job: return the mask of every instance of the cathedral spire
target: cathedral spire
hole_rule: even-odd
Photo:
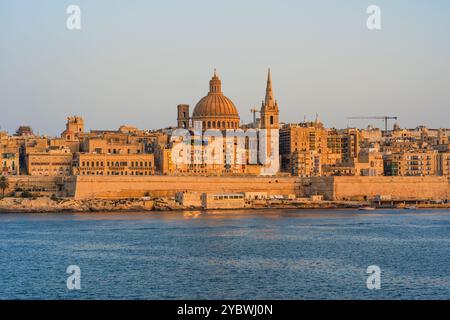
[[[271,72],[269,67],[268,72],[267,84],[266,88],[265,105],[267,107],[274,107],[275,105],[272,87]]]

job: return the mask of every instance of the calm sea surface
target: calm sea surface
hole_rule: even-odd
[[[312,211],[306,210],[278,211],[247,211],[202,213],[196,212],[149,214],[0,214],[0,299],[353,299],[450,299],[450,210],[426,210],[409,211],[383,210],[368,213],[350,210]],[[69,291],[66,285],[68,265],[78,265],[81,269],[81,291]],[[381,290],[368,290],[366,268],[374,264],[381,268]]]

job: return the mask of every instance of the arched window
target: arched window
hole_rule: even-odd
[[[273,125],[274,123],[274,121],[273,116],[270,116],[270,124]]]

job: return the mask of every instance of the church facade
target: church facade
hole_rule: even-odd
[[[170,143],[165,153],[166,169],[166,174],[235,175],[273,175],[277,173],[279,168],[278,142],[279,116],[279,109],[273,93],[271,75],[269,70],[266,87],[266,93],[260,109],[261,119],[249,125],[242,125],[238,110],[232,100],[224,95],[222,91],[222,83],[216,71],[209,82],[209,93],[197,103],[191,116],[189,105],[181,104],[177,106],[177,128],[171,132]]]

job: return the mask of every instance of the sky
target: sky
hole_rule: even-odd
[[[225,1],[177,0],[57,0],[0,0],[0,128],[12,133],[21,125],[29,125],[39,134],[58,135],[64,128],[67,116],[79,115],[85,118],[86,129],[117,129],[122,123],[144,129],[154,129],[176,125],[176,105],[186,103],[193,107],[208,91],[208,83],[215,67],[221,79],[224,94],[234,101],[244,123],[252,120],[250,109],[260,105],[265,93],[267,69],[271,68],[274,92],[280,108],[280,122],[298,122],[315,119],[316,112],[327,127],[366,126],[370,124],[383,128],[381,120],[348,120],[352,116],[398,116],[401,127],[450,127],[450,0],[307,0],[229,0]],[[81,30],[67,30],[67,7],[73,3],[81,8]],[[377,4],[381,10],[381,30],[369,30],[366,25],[368,5]]]

